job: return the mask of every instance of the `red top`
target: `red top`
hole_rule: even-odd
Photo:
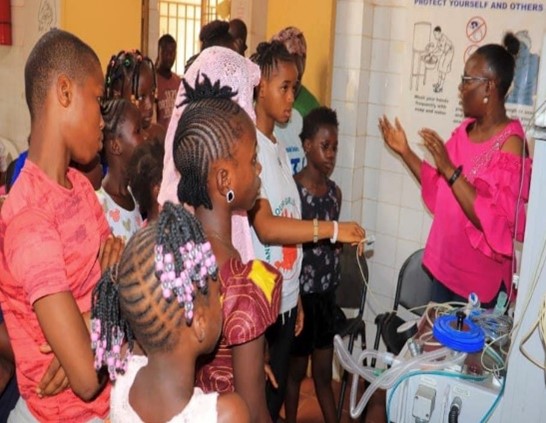
[[[501,281],[510,291],[513,255],[512,240],[515,236],[521,242],[525,228],[525,204],[528,199],[532,160],[528,157],[524,158],[501,150],[503,144],[511,136],[515,135],[525,140],[523,129],[519,121],[513,120],[504,129],[487,141],[477,143],[469,139],[467,129],[474,119],[466,119],[454,132],[445,145],[454,166],[463,165],[463,174],[476,190],[477,196],[473,207],[482,227],[479,231],[466,216],[446,181],[435,169],[424,161],[421,170],[422,197],[429,210],[435,215],[425,249],[423,262],[433,276],[458,295],[466,297],[472,292],[476,293],[482,303],[491,301],[499,290]],[[521,188],[521,198],[518,203]]]
[[[38,166],[27,160],[23,169],[1,210],[0,227],[0,300],[15,356],[17,380],[20,392],[32,414],[39,420],[45,422],[84,422],[96,417],[104,418],[108,414],[110,386],[106,387],[94,401],[86,403],[68,389],[53,397],[38,398],[35,389],[53,356],[40,353],[39,349],[46,341],[32,306],[35,301],[45,296],[67,291],[71,292],[81,312],[89,312],[92,290],[99,279],[101,271],[98,258],[100,244],[110,232],[101,207],[89,181],[76,170],[69,169],[67,175],[73,187],[66,189],[50,179]]]
[[[253,260],[245,264],[232,258],[220,269],[219,276],[221,285],[223,302],[222,304],[223,324],[219,347],[215,352],[214,358],[200,367],[197,373],[197,386],[208,392],[216,391],[221,393],[234,391],[233,371],[231,347],[245,343],[255,339],[262,335],[268,327],[275,322],[278,316],[282,283],[282,276],[275,268],[260,260]]]
[[[172,114],[181,80],[176,74],[172,73],[170,78],[164,78],[161,74],[157,73],[156,75],[157,79],[157,122],[167,130]]]

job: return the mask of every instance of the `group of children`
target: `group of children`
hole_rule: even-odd
[[[301,76],[294,57],[279,40],[261,44],[250,60],[230,49],[213,45],[195,58],[175,90],[157,103],[157,121],[169,122],[166,128],[152,121],[156,85],[172,78],[172,37],[160,38],[158,67],[139,53],[125,51],[113,56],[103,77],[97,56],[84,42],[63,30],[51,30],[37,42],[25,66],[25,92],[32,122],[28,157],[0,212],[0,302],[14,353],[20,397],[9,421],[124,421],[276,422],[284,401],[287,422],[295,422],[299,386],[312,353],[313,374],[325,421],[335,421],[335,405],[331,386],[334,292],[339,276],[339,243],[361,243],[366,233],[356,222],[338,222],[342,194],[330,177],[336,161],[338,124],[335,112],[325,106],[312,111],[304,120],[300,137],[308,164],[294,177],[283,142],[275,137],[275,124],[288,122]],[[84,165],[85,170],[69,167],[71,161]]]

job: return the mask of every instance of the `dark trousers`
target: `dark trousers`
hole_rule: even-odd
[[[277,422],[280,410],[283,404],[285,396],[288,373],[289,360],[294,334],[297,312],[297,307],[279,315],[275,323],[266,330],[266,339],[268,344],[269,356],[269,364],[274,374],[279,385],[277,389],[273,387],[269,381],[266,383],[266,398],[268,409],[272,419],[273,423]]]
[[[433,282],[433,287],[432,291],[431,300],[438,303],[453,302],[460,302],[467,303],[469,299],[456,294],[436,279],[434,277]],[[495,307],[499,293],[502,292],[506,292],[505,284],[501,281],[499,292],[492,300],[487,303],[482,303],[480,306],[481,308],[488,309]]]

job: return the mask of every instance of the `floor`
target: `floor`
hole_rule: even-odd
[[[350,384],[346,392],[342,416],[340,423],[386,423],[385,402],[385,395],[384,391],[377,391],[372,397],[360,420],[354,420],[350,418],[349,411],[349,394]],[[312,378],[306,378],[303,382],[301,387],[298,411],[298,423],[319,423],[323,421],[319,404],[316,398]],[[338,398],[340,386],[339,382],[333,381],[333,386],[335,398]],[[281,411],[281,415],[284,416],[283,411]]]

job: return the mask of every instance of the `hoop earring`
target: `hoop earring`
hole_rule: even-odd
[[[227,203],[232,203],[235,197],[234,191],[231,189],[229,189],[225,196],[226,196],[226,199]]]

